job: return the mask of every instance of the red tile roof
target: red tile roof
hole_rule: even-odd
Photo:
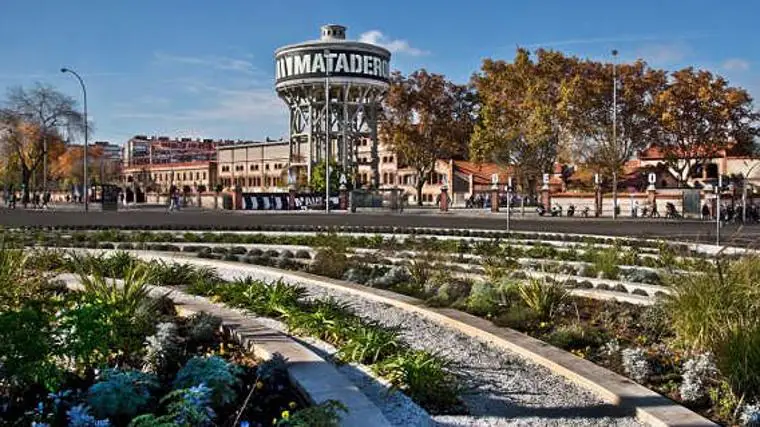
[[[460,160],[453,160],[454,171],[467,175],[473,174],[473,183],[482,185],[487,184],[491,184],[491,176],[498,173],[500,182],[507,182],[507,178],[511,175],[512,171],[511,167],[506,167],[500,166],[494,163],[478,163]]]

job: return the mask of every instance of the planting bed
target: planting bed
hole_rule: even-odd
[[[740,258],[739,251],[718,261],[698,247],[676,243],[532,233],[472,232],[465,230],[436,231],[437,236],[424,235],[428,230],[371,227],[364,230],[338,229],[341,234],[317,232],[329,230],[290,227],[256,232],[132,231],[34,230],[6,232],[7,241],[28,246],[80,247],[170,252],[184,256],[233,261],[308,272],[421,298],[434,307],[450,307],[484,317],[497,325],[516,329],[634,380],[721,423],[740,424],[760,414],[755,402],[760,390],[760,298],[760,261],[751,256]],[[464,374],[460,381],[477,392],[471,396],[459,390],[458,399],[475,417],[491,412],[497,417],[530,416],[530,410],[520,411],[521,402],[536,413],[535,403],[503,392],[511,378],[532,384],[529,378],[547,376],[533,365],[507,372],[502,367],[521,364],[498,350],[485,347],[473,352],[470,338],[452,336],[446,329],[404,312],[315,287],[308,287],[310,297],[331,297],[350,304],[353,312],[384,327],[403,325],[399,336],[410,349],[432,350],[448,348],[442,359],[453,364],[452,374]],[[423,404],[441,420],[466,420],[453,401],[438,407]],[[546,407],[595,405],[593,397],[577,394],[580,401],[547,401]],[[551,388],[562,390],[562,386],[554,384],[543,392],[552,397]],[[629,418],[615,418],[615,422],[629,423]],[[340,339],[331,342],[340,352]],[[503,403],[506,395],[513,405]]]
[[[202,312],[186,318],[178,315],[170,298],[151,296],[146,287],[152,271],[145,266],[132,264],[129,257],[121,256],[102,266],[110,275],[124,279],[119,285],[101,275],[83,276],[80,289],[72,291],[49,274],[68,269],[90,274],[81,258],[70,260],[49,253],[28,257],[18,250],[0,249],[0,425],[64,426],[151,426],[273,425],[289,425],[293,421],[313,420],[320,416],[337,426],[342,405],[332,402],[309,408],[287,379],[286,360],[276,357],[264,363],[220,329],[221,319]]]

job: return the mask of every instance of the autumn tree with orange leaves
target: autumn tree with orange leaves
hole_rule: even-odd
[[[754,141],[760,134],[760,114],[754,110],[751,96],[746,90],[730,86],[724,78],[704,70],[686,68],[671,74],[671,82],[654,100],[654,108],[662,130],[662,142],[660,146],[665,154],[666,163],[677,172],[681,181],[685,182],[695,167],[707,162],[729,148],[735,153],[750,155],[755,153]]]
[[[475,95],[466,85],[458,85],[446,79],[443,75],[430,73],[423,69],[406,76],[396,72],[391,77],[391,85],[383,107],[384,113],[380,120],[382,136],[397,154],[400,162],[414,169],[417,174],[416,190],[418,206],[422,204],[422,189],[434,169],[437,159],[466,156],[468,143],[474,124]]]
[[[15,173],[27,192],[30,188],[30,183],[41,168],[46,157],[52,161],[54,155],[60,156],[63,152],[59,130],[64,127],[73,133],[81,133],[85,126],[83,116],[77,109],[76,100],[57,91],[49,85],[38,84],[28,90],[21,87],[10,88],[0,111],[0,151],[6,160],[3,165],[7,173]],[[13,179],[9,182],[19,182]],[[48,163],[53,166],[54,161]]]

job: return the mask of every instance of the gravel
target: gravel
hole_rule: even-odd
[[[299,282],[309,293],[311,298],[332,297],[349,304],[357,314],[389,326],[400,326],[403,337],[413,348],[434,352],[454,363],[468,391],[461,396],[469,411],[469,415],[433,416],[434,424],[442,426],[502,426],[527,425],[586,426],[636,426],[641,425],[636,419],[543,367],[532,363],[512,353],[395,307],[361,298],[347,292],[328,289],[315,285],[307,285]],[[380,407],[387,419],[397,425],[412,426],[429,424],[422,410],[407,398],[397,393],[388,394],[384,385],[360,367],[347,365],[340,370]],[[214,263],[222,277],[229,279],[257,274],[244,266],[224,266]],[[308,340],[327,355],[336,350],[325,343]],[[282,329],[283,325],[269,319],[259,319],[268,326]],[[272,280],[271,275],[261,275],[261,279]]]

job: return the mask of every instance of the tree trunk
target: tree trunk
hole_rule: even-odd
[[[612,177],[612,185],[613,207],[613,218],[617,218],[617,205],[618,207],[617,200],[617,172],[613,172]]]
[[[419,178],[416,184],[417,200],[417,204],[418,206],[422,206],[422,192],[425,181]]]

